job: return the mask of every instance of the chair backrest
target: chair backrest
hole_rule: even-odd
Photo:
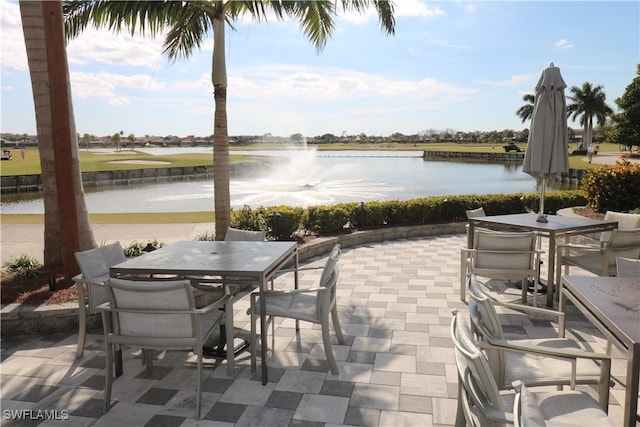
[[[474,234],[474,248],[478,251],[487,251],[475,253],[472,257],[472,266],[476,268],[509,270],[529,270],[535,268],[535,258],[536,236],[535,232],[501,232],[482,229],[478,229]]]
[[[225,236],[224,241],[264,241],[266,238],[267,231],[257,231],[245,230],[228,227]]]
[[[332,249],[327,259],[323,268],[319,282],[319,287],[328,288],[329,292],[322,292],[317,300],[317,313],[327,313],[332,309],[335,304],[336,294],[336,287],[339,276],[340,269],[338,263],[341,257],[341,248],[339,244],[336,244]]]
[[[167,281],[133,281],[111,278],[106,281],[105,285],[111,307],[122,311],[117,311],[117,335],[131,337],[138,339],[163,337],[168,338],[195,338],[197,333],[195,319],[195,315],[184,312],[195,308],[194,296],[189,280]]]
[[[621,257],[616,257],[617,277],[628,277],[633,278],[640,279],[640,259],[633,259]]]
[[[126,260],[123,249],[119,241],[114,243],[75,253],[74,255],[82,274],[85,279],[93,281],[97,285],[108,279],[110,267]],[[108,301],[107,294],[102,286],[93,286],[88,286],[89,308],[93,309],[98,305]]]
[[[634,259],[640,258],[640,228],[634,228],[632,229],[616,229],[612,231],[609,239],[604,245],[609,253],[609,265],[611,269],[616,270],[616,257],[622,257]]]
[[[121,262],[126,261],[121,244],[118,242],[75,253],[74,255],[82,274],[86,279],[99,278],[109,274],[110,267]]]
[[[469,284],[469,294],[470,296],[468,304],[469,314],[473,329],[480,339],[490,342],[495,339],[504,339],[504,333],[499,318],[492,301],[482,290],[478,280],[471,280]],[[507,376],[505,370],[507,364],[505,352],[495,348],[487,348],[485,351],[489,367],[493,374],[494,378],[503,379]]]
[[[461,312],[456,310],[454,313],[451,325],[451,334],[454,345],[455,360],[458,371],[460,386],[464,388],[465,394],[469,401],[462,405],[466,411],[465,416],[470,424],[475,425],[490,426],[495,425],[492,420],[503,420],[507,422],[512,420],[511,410],[501,395],[486,358],[479,348],[468,325]],[[472,420],[477,420],[477,423]]]
[[[640,214],[635,214],[619,212],[611,211],[606,211],[604,218],[605,221],[617,221],[618,225],[617,229],[623,230],[624,229],[631,229],[640,228]],[[608,231],[600,233],[600,241],[605,242],[609,240],[612,233]]]
[[[485,212],[483,207],[479,207],[479,208],[467,210],[465,211],[466,213],[467,219],[486,216]]]
[[[484,291],[474,275],[471,275],[469,282],[469,289],[470,301],[469,305],[470,317],[475,327],[476,322],[479,325],[478,332],[484,335],[500,339],[504,339],[504,333],[492,300]]]

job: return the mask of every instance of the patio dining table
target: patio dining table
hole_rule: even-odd
[[[640,420],[637,415],[640,374],[640,278],[612,277],[590,277],[563,275],[559,284],[560,304],[559,310],[566,314],[567,302],[571,302],[604,336],[626,355],[627,359],[624,410],[624,427],[635,427]],[[565,336],[566,318],[562,317],[559,327],[560,336]]]
[[[184,276],[194,275],[219,277],[219,282],[226,286],[230,284],[243,284],[256,287],[261,292],[265,289],[271,278],[281,269],[292,264],[296,271],[294,277],[296,289],[298,284],[298,259],[297,242],[257,242],[235,241],[231,242],[215,241],[180,241],[113,266],[110,270],[110,275],[115,278],[122,274],[138,274],[155,275],[162,274]],[[267,340],[261,340],[261,357],[262,383],[266,384],[268,380],[266,356],[267,350]],[[234,345],[227,345],[227,369],[230,374],[234,373]],[[226,324],[226,343],[234,343],[233,324]],[[261,317],[261,333],[264,337],[267,327],[265,317]],[[264,299],[260,297],[261,313],[265,313]],[[233,307],[227,306],[228,313],[232,313]],[[232,323],[232,316],[228,316],[227,321]],[[229,284],[229,277],[233,278]]]
[[[473,248],[474,227],[481,227],[505,231],[532,231],[549,238],[547,286],[547,307],[553,307],[555,261],[556,255],[556,244],[558,237],[567,238],[573,234],[586,233],[593,233],[612,230],[618,227],[617,221],[607,221],[581,217],[575,217],[555,215],[547,215],[547,222],[538,222],[538,213],[522,213],[515,214],[475,217],[469,219],[468,247]]]

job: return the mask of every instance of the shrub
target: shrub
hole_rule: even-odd
[[[288,240],[292,239],[295,233],[299,230],[301,226],[304,209],[299,207],[280,206],[269,210],[264,221],[267,225],[268,233],[269,237],[276,240]]]
[[[640,208],[640,164],[633,163],[624,160],[618,161],[616,165],[601,167],[590,170],[585,177],[582,184],[582,188],[586,194],[586,199],[589,206],[597,212],[616,211],[626,211]]]
[[[378,201],[355,203],[345,203],[327,206],[311,206],[305,209],[282,206],[268,208],[260,207],[253,210],[247,206],[238,211],[232,221],[234,227],[257,230],[266,228],[258,228],[255,224],[266,224],[270,237],[277,239],[287,239],[298,233],[325,235],[343,232],[349,228],[368,229],[390,226],[416,225],[457,221],[466,221],[466,210],[473,209],[482,206],[488,215],[498,215],[530,211],[539,212],[540,193],[520,194],[469,195],[429,197],[402,201]],[[576,206],[582,206],[587,203],[583,191],[572,190],[545,194],[545,212],[555,213],[559,209]]]
[[[10,272],[13,272],[17,278],[22,279],[37,277],[39,274],[37,270],[43,265],[36,259],[25,254],[19,255],[21,256],[11,258],[11,259],[3,264],[3,268]]]
[[[165,246],[167,243],[159,241],[156,238],[145,243],[136,241],[131,242],[130,244],[123,249],[123,251],[126,257],[136,257],[141,255],[146,252],[145,250],[148,246],[152,246],[155,249]]]
[[[215,232],[213,231],[206,231],[202,233],[201,233],[196,236],[194,240],[199,241],[214,241],[215,239]]]

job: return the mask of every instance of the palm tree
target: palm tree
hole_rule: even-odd
[[[19,4],[35,107],[40,163],[43,187],[44,219],[44,244],[43,257],[45,265],[57,271],[61,270],[65,278],[70,278],[79,271],[73,255],[76,251],[96,246],[84,197],[80,168],[77,136],[70,93],[70,82],[63,35],[62,7],[60,2],[37,2],[21,0]]]
[[[522,106],[516,111],[516,115],[522,119],[522,123],[528,120],[530,120],[533,114],[535,98],[534,94],[526,94],[521,98],[527,103]]]
[[[288,17],[299,21],[302,30],[319,52],[334,31],[334,20],[339,10],[363,12],[372,5],[377,12],[383,31],[388,34],[394,34],[395,24],[392,4],[385,0],[355,0],[287,1],[253,1],[219,0],[197,1],[143,1],[127,2],[98,0],[86,2],[65,2],[65,14],[67,37],[75,37],[91,23],[98,28],[107,27],[117,33],[125,27],[133,34],[137,29],[143,34],[155,35],[168,28],[163,47],[171,62],[180,57],[188,58],[195,48],[201,47],[210,29],[212,29],[214,42],[211,79],[214,89],[214,148],[213,152],[215,229],[216,239],[223,239],[230,219],[229,168],[229,149],[226,102],[227,96],[227,75],[225,61],[225,24],[234,22],[246,15],[257,21],[266,21],[267,17],[275,16],[280,21]]]
[[[582,87],[572,86],[569,91],[574,95],[568,97],[573,103],[567,105],[567,114],[574,122],[580,115],[580,125],[583,126],[583,137],[579,149],[583,150],[592,143],[593,133],[593,117],[595,116],[598,124],[604,125],[608,116],[613,114],[613,110],[605,102],[606,96],[601,85],[593,87],[590,82],[584,82]]]

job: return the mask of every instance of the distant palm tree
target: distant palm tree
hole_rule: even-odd
[[[584,82],[582,87],[572,86],[569,91],[574,95],[568,97],[573,103],[567,105],[567,115],[574,121],[580,116],[580,125],[583,126],[583,136],[581,144],[579,148],[583,150],[592,143],[593,133],[593,117],[595,116],[598,124],[604,125],[608,116],[613,114],[613,110],[605,102],[606,96],[601,85],[593,87],[590,82]]]
[[[532,94],[526,94],[521,98],[528,104],[523,105],[516,111],[516,115],[520,117],[523,123],[528,120],[532,118],[534,108],[535,96]]]
[[[267,1],[212,0],[206,1],[116,1],[98,0],[78,2],[65,1],[64,6],[67,37],[75,37],[91,23],[97,27],[106,27],[118,33],[124,26],[133,34],[137,29],[143,34],[148,33],[153,36],[168,28],[163,47],[171,62],[180,57],[188,58],[196,48],[201,48],[210,29],[213,30],[214,45],[213,49],[212,82],[214,89],[215,110],[214,115],[214,188],[215,234],[217,239],[223,239],[230,219],[229,168],[229,147],[226,104],[227,94],[227,75],[225,61],[225,23],[232,23],[245,16],[257,21],[265,21],[272,16],[281,21],[288,17],[299,21],[302,30],[319,51],[323,48],[334,29],[334,20],[339,10],[363,12],[372,5],[377,12],[383,31],[388,34],[393,34],[395,30],[393,3],[383,0]]]

